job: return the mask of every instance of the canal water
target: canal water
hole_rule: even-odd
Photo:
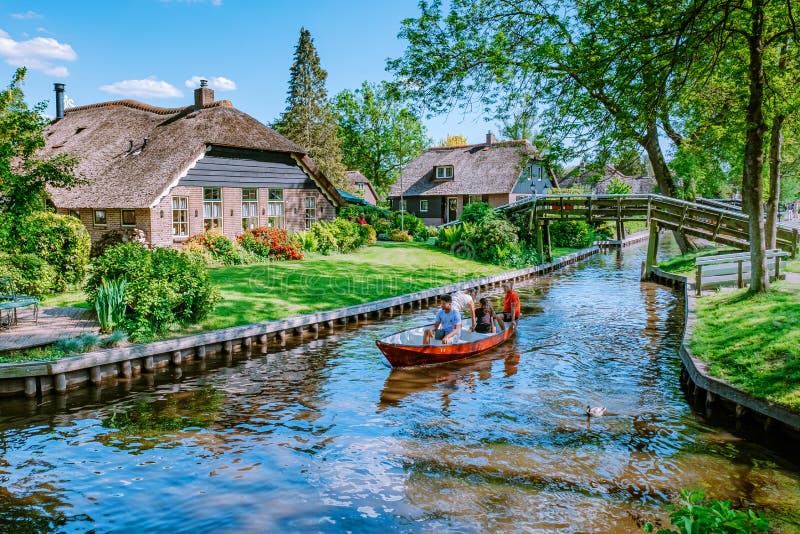
[[[230,364],[192,364],[175,383],[172,369],[108,387],[30,401],[20,399],[0,401],[0,531],[132,532],[412,531],[635,532],[641,519],[664,518],[663,506],[682,488],[696,488],[782,518],[787,532],[800,529],[800,469],[791,454],[774,452],[704,421],[688,404],[679,386],[678,346],[683,322],[683,302],[672,289],[638,282],[643,248],[605,254],[519,288],[524,314],[515,340],[479,358],[429,369],[389,370],[373,342],[384,335],[429,321],[434,309],[419,311]],[[607,416],[587,420],[586,405],[606,405]]]

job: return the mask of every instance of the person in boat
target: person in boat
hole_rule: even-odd
[[[521,304],[517,293],[513,288],[513,283],[509,281],[503,284],[503,287],[505,292],[503,312],[503,321],[507,323],[516,323],[521,315]]]
[[[423,337],[423,344],[429,344],[432,338],[434,339],[441,340],[442,344],[449,344],[457,340],[461,330],[461,314],[453,309],[452,297],[444,294],[441,298],[441,309],[437,311],[433,328],[425,330]]]
[[[494,334],[498,332],[495,323],[499,324],[501,331],[505,329],[503,323],[496,315],[493,309],[491,302],[487,297],[480,298],[480,306],[476,312],[476,318],[475,331],[484,334],[489,333]]]
[[[477,295],[477,288],[471,288],[463,291],[458,291],[452,294],[452,306],[454,310],[460,314],[467,311],[470,313],[471,321],[470,331],[475,331],[476,321],[476,315],[475,302]]]

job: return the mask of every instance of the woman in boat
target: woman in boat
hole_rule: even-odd
[[[428,345],[432,338],[439,340],[444,344],[448,344],[458,340],[461,330],[461,314],[453,309],[452,304],[452,299],[450,295],[443,295],[441,298],[441,309],[437,311],[434,327],[430,329],[425,330],[423,337],[423,344]]]
[[[501,330],[504,330],[504,326],[497,316],[493,309],[491,302],[488,298],[484,297],[480,299],[480,306],[476,311],[476,318],[475,331],[482,334],[491,333],[497,333],[496,322],[501,325]]]

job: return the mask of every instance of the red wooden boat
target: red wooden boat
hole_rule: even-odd
[[[414,328],[388,336],[375,342],[392,367],[406,367],[423,365],[438,364],[462,359],[475,355],[493,348],[508,340],[516,331],[515,325],[511,324],[503,331],[493,334],[481,334],[476,332],[462,331],[459,342],[450,344],[443,344],[437,340],[433,340],[427,345],[422,344],[423,331],[431,326]]]

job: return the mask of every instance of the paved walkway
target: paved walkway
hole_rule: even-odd
[[[15,350],[48,344],[66,338],[76,337],[86,332],[99,333],[99,326],[95,319],[93,312],[87,309],[68,307],[43,307],[39,309],[38,324],[33,321],[33,307],[27,307],[18,310],[18,323],[9,327],[0,328],[0,351]]]

